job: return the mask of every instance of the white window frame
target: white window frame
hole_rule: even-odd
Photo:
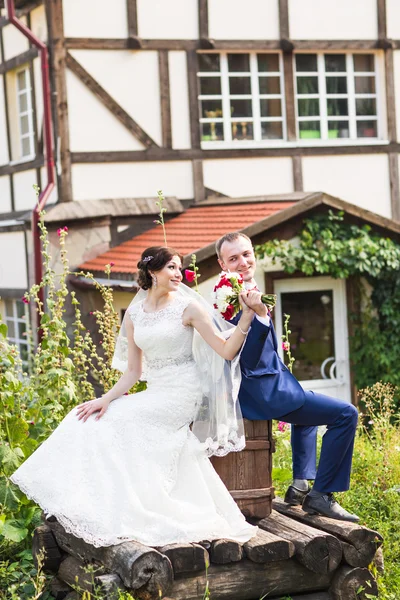
[[[203,52],[203,54],[217,54],[220,58],[220,72],[197,71],[197,77],[221,77],[221,95],[198,95],[198,101],[205,100],[221,100],[223,116],[219,118],[210,118],[200,117],[199,124],[214,122],[223,124],[224,140],[208,141],[201,141],[201,148],[206,149],[260,148],[265,147],[278,147],[287,145],[285,89],[282,53],[278,51],[268,52],[243,50],[245,51],[233,51]],[[229,76],[239,77],[244,76],[251,78],[251,94],[245,95],[231,95],[229,89]],[[228,72],[228,54],[236,54],[248,54],[250,58],[250,72]],[[252,117],[244,117],[230,118],[230,99],[251,100],[252,104]],[[254,140],[232,140],[231,122],[252,122]],[[281,103],[282,117],[260,117],[260,103],[261,99],[279,99]],[[258,71],[257,54],[273,54],[279,56],[279,72],[270,72]],[[280,94],[260,94],[259,87],[259,76],[270,77],[280,77]],[[282,122],[282,139],[262,140],[261,122]]]
[[[29,314],[27,306],[21,300],[14,298],[4,298],[5,302],[11,302],[13,311],[12,315],[8,315],[6,306],[4,306],[4,321],[9,329],[9,324],[12,323],[14,328],[15,336],[11,336],[8,328],[7,339],[9,342],[17,346],[20,355],[21,357],[21,346],[26,346],[29,356],[30,349],[30,345],[28,337],[22,338],[19,337],[19,324],[25,324],[26,333],[28,333],[29,325]],[[18,317],[17,302],[23,304],[24,310],[24,317]],[[22,361],[25,368],[28,366],[28,361]]]
[[[35,138],[33,116],[33,111],[31,75],[29,66],[25,66],[15,71],[16,79],[16,95],[18,122],[18,135],[19,141],[20,159],[27,160],[34,158],[35,154]],[[27,117],[28,123],[28,130],[26,133],[22,133],[21,124],[22,117]],[[27,106],[26,110],[21,110],[20,101],[20,97],[24,94],[26,94],[27,100]],[[19,89],[19,74],[25,73],[25,77],[26,87]],[[29,142],[29,153],[24,154],[23,146],[23,142],[26,138]]]
[[[293,66],[295,93],[296,126],[297,144],[301,146],[326,146],[331,145],[335,146],[358,145],[379,145],[387,141],[383,123],[384,119],[384,106],[381,87],[381,66],[378,54],[370,50],[350,51],[340,50],[330,51],[313,51],[295,52],[293,56]],[[317,71],[298,72],[300,76],[318,77],[318,84],[319,94],[298,95],[297,84],[296,56],[300,54],[317,55]],[[374,72],[361,72],[356,75],[375,77],[375,94],[355,94],[355,75],[353,67],[353,56],[358,54],[370,54],[374,56]],[[304,98],[314,98],[319,100],[319,109],[320,115],[316,117],[300,117],[298,113],[298,100]],[[327,98],[343,98],[348,100],[348,116],[332,117],[327,115]],[[346,54],[346,72],[326,72],[324,58],[325,54]],[[325,76],[346,76],[347,82],[347,94],[327,94]],[[349,121],[349,138],[328,138],[328,120]],[[320,121],[321,138],[304,139],[300,137],[299,125],[300,121]],[[376,98],[376,116],[356,116],[356,98]],[[377,121],[377,137],[357,138],[357,121]]]

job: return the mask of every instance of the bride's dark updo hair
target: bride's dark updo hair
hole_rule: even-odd
[[[178,256],[182,260],[181,254],[172,248],[161,246],[157,246],[151,247],[143,251],[141,258],[137,264],[138,272],[138,284],[143,290],[147,290],[151,288],[153,283],[150,272],[156,272],[162,270],[169,261],[171,261],[174,256]]]

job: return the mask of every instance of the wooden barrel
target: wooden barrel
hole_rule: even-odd
[[[224,457],[212,457],[212,464],[241,510],[245,517],[264,518],[270,515],[272,508],[272,501],[274,497],[274,489],[272,485],[272,454],[275,450],[272,434],[272,421],[251,421],[244,419],[246,446],[242,452],[232,452]]]

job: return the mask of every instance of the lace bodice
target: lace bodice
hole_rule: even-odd
[[[143,301],[136,304],[130,309],[129,314],[134,324],[134,339],[138,347],[142,349],[147,369],[152,368],[160,368],[184,363],[192,360],[193,328],[182,324],[182,316],[185,309],[191,301],[191,299],[176,296],[165,308],[153,313],[145,313],[143,306]]]

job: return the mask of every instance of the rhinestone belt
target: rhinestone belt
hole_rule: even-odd
[[[194,361],[193,357],[194,356],[190,355],[185,357],[170,358],[146,360],[145,363],[146,369],[159,369],[163,368],[167,366],[176,366],[186,364]]]

